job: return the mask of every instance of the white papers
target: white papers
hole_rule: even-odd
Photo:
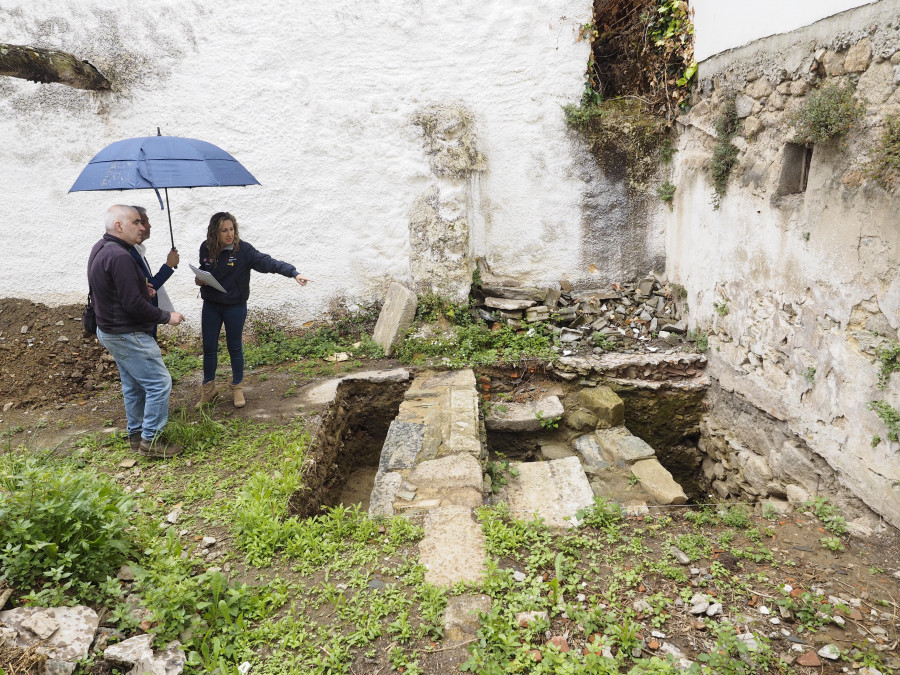
[[[190,269],[194,272],[196,278],[213,288],[221,292],[225,293],[226,291],[211,273],[200,269],[190,264],[189,265]]]

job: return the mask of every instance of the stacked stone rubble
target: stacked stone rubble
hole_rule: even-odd
[[[680,319],[677,294],[664,275],[652,273],[635,283],[615,284],[605,288],[566,291],[548,287],[542,288],[487,284],[479,287],[483,298],[479,313],[482,319],[492,324],[500,322],[517,329],[525,328],[536,322],[549,322],[562,343],[595,348],[598,353],[604,350],[600,345],[640,349],[647,346],[652,351],[659,348],[648,346],[651,339],[656,336],[672,345],[678,345],[686,331],[686,323]]]

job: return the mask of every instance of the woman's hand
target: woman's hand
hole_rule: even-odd
[[[306,278],[301,275],[303,274],[297,274],[295,278],[298,283],[302,286],[304,286],[309,282],[313,280]]]
[[[195,284],[199,286],[207,285],[202,281],[199,278],[195,277]]]

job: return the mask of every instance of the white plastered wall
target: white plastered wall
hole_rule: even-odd
[[[113,202],[147,205],[154,230],[147,244],[151,265],[161,265],[169,245],[167,220],[151,191],[66,193],[83,166],[105,145],[124,138],[162,133],[204,139],[230,152],[257,177],[263,186],[169,191],[176,241],[184,262],[194,262],[211,213],[228,209],[239,219],[242,237],[274,257],[293,263],[315,282],[304,289],[280,276],[253,275],[250,308],[275,310],[298,322],[319,316],[335,296],[364,301],[379,298],[389,279],[410,281],[408,215],[414,200],[432,181],[419,129],[410,122],[414,112],[428,105],[459,101],[474,112],[480,149],[487,159],[487,171],[478,177],[480,202],[472,205],[472,254],[485,256],[498,273],[536,280],[559,279],[579,256],[583,179],[574,165],[585,160],[564,123],[561,106],[579,101],[589,47],[576,39],[577,27],[591,19],[590,0],[503,1],[335,0],[130,1],[109,6],[88,0],[26,1],[0,5],[5,42],[67,50],[91,62],[116,84],[117,92],[88,92],[0,76],[0,295],[54,304],[82,301],[87,289],[84,268],[88,250],[102,233],[103,213]],[[196,326],[201,305],[186,264],[165,286],[176,305]]]

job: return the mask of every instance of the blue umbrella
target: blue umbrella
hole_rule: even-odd
[[[166,197],[165,210],[169,211],[167,187],[181,187],[246,186],[260,183],[233,156],[211,143],[195,139],[160,135],[159,129],[156,136],[133,138],[115,142],[102,150],[90,160],[68,192],[87,191],[153,189],[159,199],[160,207],[164,208],[158,189],[163,189]],[[169,213],[170,236],[174,247],[171,218]]]

